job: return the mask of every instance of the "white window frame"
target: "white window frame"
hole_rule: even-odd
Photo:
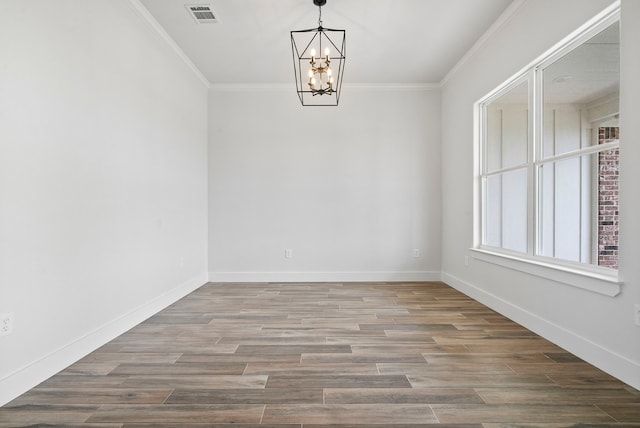
[[[542,70],[604,29],[620,19],[620,2],[616,1],[611,5],[532,62],[501,85],[474,104],[474,238],[471,256],[475,259],[524,272],[608,296],[615,296],[620,293],[622,284],[617,271],[595,265],[568,261],[551,257],[539,256],[540,231],[539,210],[540,204],[539,171],[542,165],[562,160],[600,152],[618,147],[619,143],[610,143],[594,146],[584,147],[574,151],[544,158],[541,150],[543,133]],[[527,253],[521,253],[484,245],[485,237],[486,208],[483,199],[486,192],[486,177],[517,169],[522,169],[522,165],[486,172],[486,131],[485,127],[486,115],[486,106],[514,87],[527,81],[529,88],[529,117],[527,159]]]

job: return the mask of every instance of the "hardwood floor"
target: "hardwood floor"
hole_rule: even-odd
[[[430,426],[467,428],[640,426],[640,392],[606,374],[442,283],[213,284],[209,283],[0,409],[0,426],[183,427],[247,427],[257,425],[274,428],[360,428],[368,426],[407,428]]]

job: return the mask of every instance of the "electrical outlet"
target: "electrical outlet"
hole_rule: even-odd
[[[640,304],[635,304],[634,307],[635,320],[635,324],[638,326],[640,326]]]
[[[293,258],[293,250],[291,249],[285,249],[285,258],[289,259]]]
[[[13,314],[11,313],[8,313],[4,314],[0,314],[0,336],[6,336],[12,333],[13,327]]]
[[[413,249],[413,257],[415,258],[419,258],[420,256],[420,250],[418,249]]]

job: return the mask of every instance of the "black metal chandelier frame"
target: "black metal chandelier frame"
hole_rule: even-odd
[[[314,5],[319,7],[318,28],[291,31],[291,38],[295,77],[297,93],[303,106],[337,106],[340,99],[344,69],[346,45],[346,31],[326,28],[322,24],[322,6],[326,5],[326,0],[313,0]],[[309,81],[305,83],[303,70],[308,70]],[[337,64],[337,67],[331,68],[331,64]],[[317,55],[314,47],[318,48]],[[326,52],[325,56],[321,55]]]

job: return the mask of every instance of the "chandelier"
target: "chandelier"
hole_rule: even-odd
[[[339,102],[345,58],[345,30],[326,29],[322,25],[322,6],[326,5],[326,0],[313,0],[314,5],[319,7],[318,28],[291,31],[291,38],[297,94],[303,106],[337,106]]]

